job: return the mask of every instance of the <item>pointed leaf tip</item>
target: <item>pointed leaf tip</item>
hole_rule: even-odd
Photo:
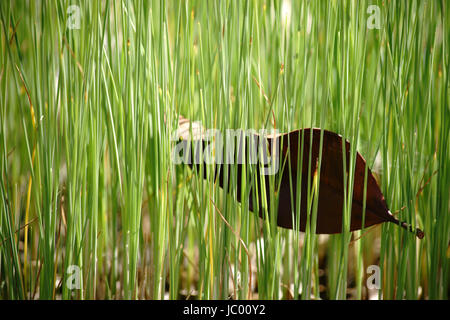
[[[416,228],[414,231],[413,227],[405,222],[400,222],[399,220],[398,225],[399,225],[403,228],[415,234],[417,238],[422,239],[423,239],[425,235],[423,231],[419,228]]]

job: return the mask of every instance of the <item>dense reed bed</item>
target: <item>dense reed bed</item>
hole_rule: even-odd
[[[450,192],[449,9],[447,1],[96,1],[5,1],[1,1],[0,64],[0,298],[5,299],[364,299],[447,299],[449,283]],[[279,228],[271,220],[263,220],[248,209],[248,202],[237,203],[237,184],[248,189],[248,179],[240,178],[233,167],[227,173],[228,194],[215,183],[209,166],[204,176],[188,166],[176,165],[170,160],[179,115],[202,123],[205,128],[231,129],[268,128],[285,132],[300,128],[317,127],[337,132],[351,143],[350,169],[343,213],[345,225],[341,234],[316,236],[313,224],[305,233]],[[391,223],[352,233],[348,227],[356,151],[360,152],[377,175],[380,187],[390,208],[398,218],[425,231],[423,241]],[[380,289],[366,286],[371,264],[380,267]],[[317,210],[316,181],[311,181],[310,216]],[[276,176],[263,196],[277,199]],[[249,178],[253,171],[249,168],[242,175]]]

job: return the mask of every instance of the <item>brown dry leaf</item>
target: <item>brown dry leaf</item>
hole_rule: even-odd
[[[261,136],[257,134],[245,135],[245,143],[248,147],[254,141],[267,143],[268,151],[280,150],[271,156],[279,154],[279,169],[275,180],[279,182],[278,196],[277,225],[284,228],[293,229],[293,213],[298,212],[297,208],[300,204],[300,231],[305,231],[306,227],[308,208],[307,202],[308,196],[308,179],[310,191],[314,183],[318,183],[318,201],[316,229],[317,234],[333,234],[342,232],[342,221],[345,191],[349,189],[344,185],[343,140],[340,135],[326,130],[306,128],[283,134]],[[411,226],[396,219],[389,210],[383,195],[372,172],[368,168],[366,206],[365,213],[364,228],[385,222],[392,222],[416,234],[419,239],[423,238],[424,234],[420,229],[413,230]],[[350,232],[362,229],[363,211],[364,183],[366,160],[357,152],[351,208]],[[260,170],[256,170],[256,179],[249,181],[254,189],[257,189],[258,200],[254,203],[251,190],[247,190],[249,209],[264,217],[266,208],[262,201],[260,180],[265,182],[265,190],[269,190],[269,175],[262,175]],[[225,181],[225,169],[232,164],[215,164],[215,178],[220,186],[230,193],[231,184]],[[201,144],[202,150],[213,140],[201,134],[206,131],[199,124],[195,122],[192,142]],[[184,143],[189,143],[188,136],[190,121],[180,116],[179,129]],[[350,145],[346,140],[345,145],[346,177],[349,171]],[[242,170],[247,160],[239,158],[241,164],[235,164],[237,173],[237,181],[241,181]],[[318,169],[320,146],[320,139],[321,131],[323,131],[322,159]],[[241,182],[235,184],[237,198],[241,203]],[[244,140],[242,135],[236,148],[241,152]],[[297,190],[297,178],[301,179],[301,190]],[[247,158],[255,156],[249,153],[239,153],[240,157],[245,154]],[[320,173],[320,178],[315,180],[314,175]],[[269,209],[271,204],[267,196]],[[279,148],[272,149],[273,145]]]

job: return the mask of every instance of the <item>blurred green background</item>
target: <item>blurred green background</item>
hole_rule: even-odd
[[[111,1],[5,1],[1,1],[0,64],[0,191],[0,299],[256,299],[448,299],[449,285],[450,194],[449,13],[448,1]],[[176,130],[179,113],[210,128],[276,128],[282,132],[307,127],[318,127],[335,131],[351,142],[353,157],[359,151],[376,174],[389,207],[399,219],[423,229],[426,237],[422,240],[390,223],[363,232],[326,235],[305,234],[268,225],[236,200],[236,191],[226,195],[208,174],[205,180],[187,167],[171,164],[172,133]],[[380,290],[367,287],[369,265],[380,267]],[[239,182],[232,169],[229,182],[233,191]]]

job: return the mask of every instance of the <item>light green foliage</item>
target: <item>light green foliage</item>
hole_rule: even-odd
[[[449,9],[447,1],[111,1],[22,1],[0,0],[1,21],[0,38],[0,299],[108,299],[253,298],[276,299],[291,298],[368,299],[366,267],[373,264],[381,267],[381,289],[370,294],[383,299],[447,299],[449,278],[448,247],[450,235],[450,192]],[[308,210],[307,233],[277,228],[274,219],[264,221],[248,209],[248,201],[237,202],[236,185],[242,184],[242,196],[247,195],[256,169],[247,165],[240,180],[235,165],[224,173],[230,192],[225,194],[214,180],[211,164],[199,170],[171,163],[172,138],[179,115],[202,122],[204,127],[222,129],[275,128],[283,132],[306,127],[319,127],[337,132],[351,142],[350,166],[343,213],[343,233],[323,237],[315,234],[319,179],[310,180],[307,200]],[[423,241],[391,223],[351,234],[349,227],[356,150],[360,152],[379,177],[380,186],[391,210],[403,221],[425,229]],[[262,191],[262,200],[277,201],[278,177],[271,176],[270,189]],[[67,286],[71,264],[80,267],[80,289]],[[369,5],[378,5],[380,28],[368,29]],[[79,8],[79,29],[69,28],[78,16],[67,8],[72,4]],[[280,168],[286,170],[296,164],[284,163]],[[273,207],[263,215],[277,215]]]

